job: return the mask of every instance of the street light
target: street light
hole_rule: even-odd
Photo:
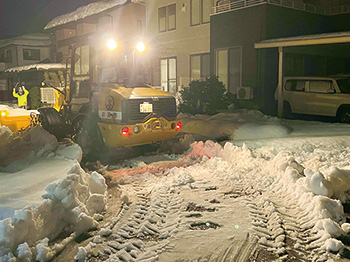
[[[116,49],[118,45],[115,40],[111,39],[107,41],[107,47],[110,48],[108,49],[112,51]]]
[[[142,42],[138,42],[136,46],[136,50],[140,53],[143,53],[145,51],[146,47],[144,43]]]

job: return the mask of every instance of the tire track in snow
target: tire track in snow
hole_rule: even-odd
[[[282,261],[314,261],[315,254],[318,258],[318,261],[326,261],[327,259],[325,251],[321,249],[323,243],[315,230],[313,230],[313,226],[306,210],[298,204],[298,200],[276,181],[270,186],[266,188],[255,190],[262,194],[251,194],[246,197],[247,204],[249,207],[254,231],[259,239],[259,243],[277,254]],[[264,168],[262,165],[262,173]],[[253,183],[256,185],[259,183]]]
[[[108,229],[108,236],[104,237],[96,236],[93,241],[89,243],[87,261],[95,262],[96,261],[155,261],[160,251],[165,249],[169,243],[168,239],[171,235],[176,234],[180,221],[179,212],[181,204],[181,199],[176,195],[165,190],[165,188],[147,187],[145,178],[138,177],[133,184],[122,186],[123,192],[127,192],[130,197],[127,201],[129,205],[124,205],[122,210],[115,221]]]

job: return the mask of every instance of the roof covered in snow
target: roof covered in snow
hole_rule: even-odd
[[[6,70],[5,72],[20,72],[25,71],[32,70],[32,69],[40,71],[41,70],[57,70],[61,69],[62,70],[66,69],[66,65],[65,64],[57,63],[39,63],[37,64],[33,64],[16,67],[13,67]]]
[[[282,47],[295,46],[312,45],[329,44],[346,43],[350,42],[350,30],[345,32],[341,32],[329,33],[320,34],[306,35],[284,38],[271,39],[265,40],[255,44],[255,49],[263,48]]]
[[[0,48],[5,47],[11,45],[17,45],[36,46],[46,46],[52,44],[52,42],[49,35],[47,34],[39,33],[35,33],[33,34],[29,34],[23,35],[13,38],[9,38],[1,40],[0,41]]]
[[[102,1],[91,3],[85,6],[80,7],[74,11],[57,17],[52,20],[46,25],[44,29],[48,29],[52,28],[82,19],[83,19],[89,16],[97,14],[117,6],[122,5],[128,1],[126,0],[106,0]]]

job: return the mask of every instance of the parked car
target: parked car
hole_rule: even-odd
[[[344,77],[337,76],[333,77],[285,77],[284,79],[282,93],[284,116],[289,117],[294,113],[311,115],[315,115],[336,117],[341,122],[350,123],[350,77]]]

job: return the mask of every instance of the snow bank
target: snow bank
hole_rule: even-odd
[[[11,138],[10,133],[6,127],[0,127],[0,137],[4,137],[7,138],[6,143],[2,144],[0,139],[0,157],[2,161],[0,163],[0,172],[17,172],[24,169],[39,159],[51,158],[52,159],[64,159],[64,158],[81,161],[82,157],[82,151],[78,145],[70,145],[70,146],[59,144],[55,136],[49,133],[41,127],[34,127],[24,132],[19,139]]]
[[[252,111],[246,110],[238,110],[233,113],[220,113],[213,116],[198,115],[194,116],[185,115],[183,114],[179,116],[183,123],[183,127],[182,132],[194,134],[198,134],[211,139],[215,139],[224,138],[237,141],[240,140],[263,139],[281,137],[285,137],[289,135],[291,131],[290,128],[283,124],[281,120],[275,117],[271,117],[264,115],[259,111],[253,110]]]
[[[8,127],[4,126],[0,126],[0,146],[2,146],[6,144],[9,140],[12,135],[12,132]]]
[[[40,206],[30,206],[16,211],[14,216],[0,221],[0,261],[10,261],[14,256],[23,260],[19,261],[31,261],[35,259],[39,261],[47,261],[63,248],[67,241],[50,246],[50,241],[55,240],[63,231],[67,233],[73,233],[73,237],[93,228],[97,228],[98,223],[92,216],[97,212],[102,212],[105,208],[107,192],[107,187],[103,177],[99,174],[94,172],[90,175],[84,172],[78,162],[67,174],[66,178],[58,182],[49,185],[46,189],[46,193],[43,197],[45,200]],[[31,248],[36,246],[36,250],[32,253],[33,249]],[[13,254],[14,250],[18,250]]]
[[[335,238],[349,233],[350,224],[346,223],[342,202],[338,199],[340,195],[342,201],[348,201],[350,198],[347,192],[350,188],[349,184],[350,180],[350,170],[342,170],[338,168],[331,168],[327,175],[323,175],[319,170],[304,169],[294,158],[292,153],[288,152],[280,152],[270,159],[256,153],[243,143],[242,147],[236,146],[231,143],[226,143],[224,147],[219,147],[211,141],[206,141],[205,143],[201,142],[194,143],[192,152],[188,155],[192,157],[202,157],[206,166],[213,170],[213,175],[222,176],[229,181],[231,180],[250,181],[247,185],[247,188],[253,186],[259,188],[260,185],[267,192],[274,192],[283,201],[282,206],[288,208],[289,205],[298,206],[302,215],[300,223],[305,230],[311,228],[316,230],[319,239],[313,244],[325,250],[336,252],[341,250],[344,246]],[[265,240],[264,245],[269,245],[273,248],[279,248],[278,237],[273,242]],[[275,207],[270,205],[272,209],[268,212],[275,213],[277,218],[279,213]],[[261,202],[266,210],[266,201],[271,202],[268,199]],[[250,170],[254,170],[254,177],[249,176]],[[237,170],[232,173],[227,173],[227,170]],[[274,151],[273,147],[270,150]]]

